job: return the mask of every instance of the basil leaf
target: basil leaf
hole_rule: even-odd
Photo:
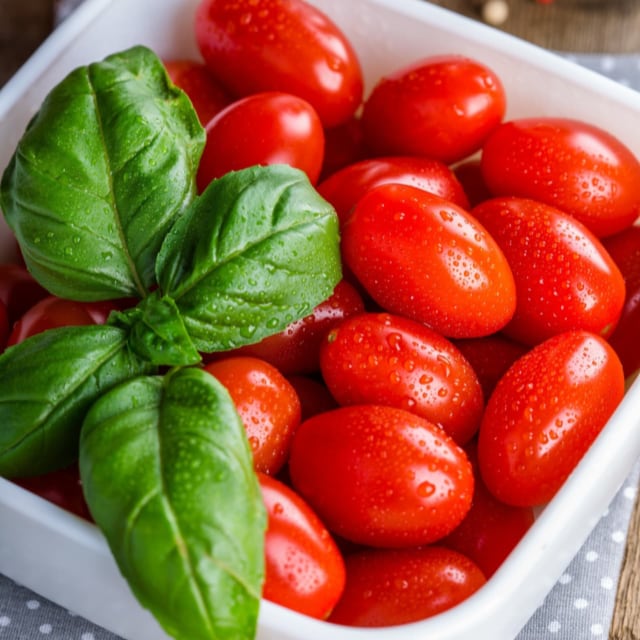
[[[197,349],[203,352],[220,351],[256,341],[282,330],[291,322],[304,316],[330,295],[341,276],[338,225],[335,211],[314,189],[303,172],[284,165],[273,165],[265,167],[255,167],[228,174],[212,182],[168,234],[158,257],[158,280],[163,291],[174,299]]]
[[[162,296],[156,291],[142,301],[135,307],[122,312],[113,312],[108,323],[128,328],[129,334],[129,346],[141,357],[156,365],[181,366],[200,363],[201,359],[200,355],[193,345],[174,301],[169,296]]]
[[[77,458],[80,429],[85,413],[96,398],[116,384],[153,369],[130,352],[127,346],[127,335],[122,329],[99,325],[56,328],[36,335],[6,350],[0,357],[0,475],[11,477],[36,475],[68,465]]]
[[[170,83],[162,63],[150,49],[136,47],[75,70],[51,91],[28,126],[1,180],[0,202],[9,226],[15,232],[29,270],[44,287],[58,296],[81,300],[109,299],[125,296],[144,296],[155,279],[154,270],[155,256],[168,229],[195,195],[194,177],[206,136],[186,95]]]
[[[183,640],[249,639],[254,637],[264,570],[265,510],[244,428],[228,393],[213,376],[195,367],[174,370],[164,377],[145,377],[127,382],[101,398],[88,413],[81,433],[80,468],[84,491],[93,517],[104,533],[120,569],[140,603],[149,609],[169,634]]]

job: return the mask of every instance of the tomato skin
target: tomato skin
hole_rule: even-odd
[[[345,559],[347,578],[344,594],[328,620],[333,623],[361,627],[382,627],[407,623],[430,617],[453,607],[466,599],[486,583],[485,576],[474,562],[459,552],[440,546],[429,546],[415,549],[387,549],[365,550],[348,555]]]
[[[473,489],[473,476],[470,464],[464,452],[443,430],[424,419],[401,409],[378,405],[359,405],[340,408],[314,416],[301,424],[293,439],[288,467],[292,484],[334,534],[353,542],[378,547],[404,547],[426,544],[445,536],[460,522],[470,507]]]
[[[286,378],[295,390],[300,400],[301,406],[301,422],[314,415],[337,408],[337,403],[323,382],[315,378],[304,375],[291,375]]]
[[[449,167],[440,161],[416,156],[391,156],[387,157],[370,158],[348,165],[325,179],[318,186],[318,192],[333,205],[341,221],[344,222],[359,199],[376,186],[391,183],[405,184],[419,188],[450,201],[463,208],[468,208],[469,203],[462,187]]]
[[[475,338],[455,340],[454,344],[471,365],[478,378],[483,391],[485,401],[489,398],[499,380],[516,360],[528,351],[529,347],[513,340],[503,334],[499,333],[493,335]]]
[[[475,485],[472,506],[464,519],[456,529],[439,542],[446,547],[453,549],[465,555],[475,562],[487,578],[492,576],[530,528],[535,520],[533,508],[508,505],[500,501],[488,491],[477,469],[477,453],[475,443],[464,448],[474,466]]]
[[[196,41],[204,60],[229,92],[239,97],[264,91],[282,91],[296,95],[312,104],[325,126],[330,127],[343,123],[351,117],[362,102],[363,88],[362,71],[356,53],[342,31],[323,12],[301,0],[202,0],[196,9],[195,26]]]
[[[514,120],[504,123],[493,132],[484,145],[481,158],[482,173],[489,189],[495,196],[510,195],[533,199],[555,207],[575,217],[599,237],[610,235],[630,226],[640,215],[640,162],[624,144],[607,132],[587,123],[570,119],[540,117]]]
[[[364,313],[346,319],[329,332],[321,348],[320,357],[322,375],[329,389],[340,405],[371,404],[382,404],[404,409],[422,417],[439,426],[461,446],[469,441],[478,429],[484,406],[482,390],[475,372],[456,347],[448,340],[422,324],[400,316],[384,313]]]
[[[228,353],[238,355],[246,355],[260,358],[270,363],[285,375],[315,374],[320,371],[319,357],[320,347],[327,333],[342,319],[363,311],[364,304],[361,296],[355,287],[343,279],[338,283],[330,297],[315,307],[309,315],[291,323],[281,332],[265,338],[257,343],[240,347]]]
[[[463,159],[480,149],[485,139],[502,121],[506,107],[505,91],[499,78],[492,70],[478,61],[455,55],[442,55],[420,60],[380,79],[365,102],[362,115],[362,123],[366,145],[377,155],[401,154],[426,156],[449,164]]]
[[[475,218],[456,205],[424,191],[407,185],[387,184],[373,189],[359,200],[342,230],[342,253],[344,262],[373,299],[385,310],[424,323],[445,336],[453,338],[474,337],[494,333],[507,324],[515,310],[515,285],[509,265],[496,242]]]
[[[486,200],[490,199],[493,195],[489,190],[483,178],[480,160],[475,158],[464,161],[454,167],[454,174],[462,186],[469,201],[469,206],[472,207],[477,205]]]
[[[278,92],[263,92],[235,101],[217,114],[206,126],[206,142],[197,173],[198,190],[202,192],[211,181],[230,171],[257,165],[287,164],[305,172],[313,185],[317,181],[322,165],[324,149],[324,132],[320,121],[315,111],[308,102],[290,94]]]
[[[330,533],[306,502],[287,485],[259,471],[257,475],[267,512],[268,522],[265,538],[265,579],[263,587],[263,598],[315,618],[325,619],[335,605],[344,590],[345,578],[344,560]]]
[[[630,376],[640,368],[640,336],[639,332],[640,324],[640,227],[633,226],[615,235],[604,239],[603,243],[609,254],[621,271],[624,278],[626,291],[625,301],[619,321],[613,333],[609,338],[609,343],[617,353],[623,365],[625,376]]]
[[[6,308],[10,327],[32,306],[41,299],[46,297],[50,294],[38,283],[24,266],[16,263],[0,264],[0,299],[4,304]]]
[[[29,491],[86,520],[94,522],[85,500],[78,468],[75,464],[70,466],[38,476],[24,477],[12,479],[14,483]]]
[[[6,345],[9,334],[9,326],[8,315],[5,304],[0,299],[0,353],[3,351]]]
[[[217,114],[232,102],[231,97],[222,89],[209,69],[205,64],[199,61],[186,59],[173,59],[164,61],[164,65],[172,82],[186,93],[193,105],[201,124],[205,126]]]
[[[472,214],[482,223],[499,245],[508,261],[515,280],[517,300],[515,314],[503,331],[516,340],[532,346],[556,334],[573,329],[585,329],[606,337],[611,334],[621,314],[625,295],[624,281],[620,271],[597,237],[573,217],[551,206],[525,198],[504,197],[487,200],[473,209]]]
[[[228,391],[244,424],[253,455],[254,469],[272,475],[278,473],[287,460],[293,435],[300,422],[301,410],[299,398],[291,385],[277,369],[268,363],[257,358],[238,356],[230,357],[206,364],[204,369],[216,378]]]
[[[623,397],[624,379],[621,363],[610,345],[598,335],[578,330],[557,335],[538,345],[514,363],[497,385],[486,406],[478,437],[478,464],[484,482],[493,495],[503,502],[518,506],[533,506],[545,503],[552,498],[599,433]]]
[[[358,117],[354,116],[345,122],[335,127],[325,128],[325,150],[321,174],[319,180],[324,180],[339,170],[365,158],[367,154],[364,144],[361,123]]]
[[[104,324],[112,311],[119,308],[117,301],[81,302],[61,298],[54,296],[47,296],[36,303],[16,321],[9,336],[7,344],[12,345],[17,344],[29,337],[52,328],[68,326],[77,326],[97,324]]]

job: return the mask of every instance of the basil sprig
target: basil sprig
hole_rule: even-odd
[[[51,294],[85,301],[133,296],[138,304],[112,314],[105,326],[64,327],[34,336],[0,354],[0,475],[36,475],[65,465],[78,456],[87,503],[133,593],[171,635],[180,640],[234,640],[255,635],[264,569],[264,532],[266,516],[245,431],[231,398],[199,365],[202,352],[219,351],[260,340],[305,315],[330,295],[341,276],[337,217],[332,207],[317,194],[303,172],[287,166],[254,167],[225,175],[197,196],[194,179],[206,135],[187,96],[170,82],[160,60],[145,47],[136,47],[71,72],[48,96],[21,139],[0,183],[0,205],[33,275]]]

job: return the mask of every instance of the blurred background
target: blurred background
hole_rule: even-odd
[[[640,0],[423,0],[445,7],[473,19],[490,23],[495,27],[555,51],[585,53],[640,54]],[[0,86],[4,83],[27,58],[61,18],[82,0],[0,0]]]

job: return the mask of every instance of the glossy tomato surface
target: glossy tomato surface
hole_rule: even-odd
[[[475,482],[472,506],[464,519],[457,528],[440,542],[444,546],[459,551],[475,562],[487,578],[491,577],[531,527],[535,519],[533,508],[508,505],[497,499],[486,487],[477,469],[477,455],[475,443],[464,448],[474,466]]]
[[[270,476],[258,472],[258,478],[267,513],[268,522],[265,537],[265,580],[263,588],[263,598],[315,618],[324,619],[332,610],[344,590],[345,571],[343,558],[330,533],[306,502],[288,486]]]
[[[481,160],[483,177],[493,195],[510,195],[528,198],[549,204],[577,218],[599,237],[613,234],[631,225],[640,216],[640,162],[622,142],[607,132],[588,123],[570,119],[538,117],[514,120],[504,123],[494,131],[483,146]]]
[[[28,310],[14,324],[8,340],[9,345],[16,344],[31,336],[56,327],[89,325],[94,324],[104,324],[112,311],[119,308],[119,303],[115,301],[83,302],[74,301],[52,296],[47,296],[35,304]]]
[[[320,353],[321,372],[330,391],[340,405],[379,404],[394,406],[412,412],[439,426],[459,444],[467,443],[477,431],[484,406],[482,390],[474,370],[461,353],[451,342],[424,325],[404,317],[386,313],[363,313],[344,320],[328,333]]]
[[[624,306],[617,326],[613,334],[609,337],[609,342],[616,351],[622,362],[626,376],[630,376],[640,368],[640,227],[634,226],[604,240],[604,245],[623,275],[626,289]]]
[[[513,315],[516,302],[513,275],[501,249],[482,225],[465,210],[446,200],[411,186],[386,183],[371,190],[359,200],[343,228],[342,251],[344,262],[373,299],[385,310],[426,324],[447,337],[458,338],[488,335],[504,327]]]
[[[203,62],[189,59],[173,59],[164,61],[164,65],[172,82],[186,93],[190,99],[201,123],[204,127],[219,112],[232,102],[231,98],[219,84],[210,70]]]
[[[466,599],[486,583],[486,579],[479,567],[465,555],[442,546],[429,546],[415,549],[391,549],[365,550],[348,555],[345,560],[347,571],[347,580],[344,593],[330,618],[332,623],[362,627],[381,627],[404,624],[430,617],[453,607]]]
[[[265,91],[282,91],[296,95],[312,104],[326,127],[335,126],[347,121],[361,104],[363,92],[362,70],[355,51],[341,30],[320,10],[302,0],[201,0],[196,12],[195,31],[198,47],[205,61],[222,84],[237,97]]]
[[[619,269],[597,237],[573,217],[549,205],[525,198],[503,197],[488,200],[474,208],[471,212],[491,234],[502,250],[511,268],[516,286],[516,311],[504,332],[518,341],[533,345],[561,332],[576,329],[585,329],[606,337],[610,335],[619,319],[625,299],[625,284]]]
[[[518,506],[534,506],[549,502],[600,432],[621,400],[624,392],[624,378],[620,360],[606,341],[596,334],[584,331],[571,331],[557,335],[540,344],[516,361],[499,382],[487,404],[479,432],[478,445],[478,462],[481,475],[491,493],[504,502]]]
[[[237,356],[227,358],[207,364],[204,369],[216,378],[228,391],[242,420],[253,455],[254,469],[272,475],[280,471],[287,459],[293,435],[300,422],[301,408],[299,399],[293,387],[275,367],[258,358]]]
[[[468,208],[469,202],[461,185],[450,168],[442,162],[428,158],[413,156],[394,156],[390,157],[368,158],[344,167],[321,182],[318,186],[319,193],[334,206],[341,221],[344,222],[359,199],[374,187],[391,183],[410,185],[446,199],[463,208]]]
[[[320,347],[327,333],[341,320],[364,310],[364,303],[360,294],[349,282],[342,280],[337,285],[330,297],[315,307],[311,314],[289,324],[283,331],[265,338],[257,343],[238,348],[232,352],[239,355],[248,355],[266,360],[286,375],[319,373],[320,367]]]
[[[333,533],[353,542],[381,547],[402,547],[426,544],[444,536],[457,526],[470,507],[473,489],[473,473],[465,453],[443,430],[424,419],[401,409],[378,405],[360,405],[340,408],[314,416],[301,424],[294,437],[289,460],[289,471],[292,484]]]
[[[380,79],[364,104],[362,119],[365,143],[377,155],[403,154],[425,156],[449,164],[463,159],[480,149],[485,139],[502,121],[506,106],[505,91],[499,78],[490,68],[476,60],[454,55],[430,57],[414,63]]]
[[[213,180],[232,170],[238,170],[257,165],[287,164],[305,172],[312,183],[317,181],[322,165],[324,149],[324,132],[317,114],[308,102],[290,94],[279,92],[266,92],[252,95],[234,102],[217,114],[206,126],[206,143],[199,165],[197,177],[198,188],[201,192]]]

